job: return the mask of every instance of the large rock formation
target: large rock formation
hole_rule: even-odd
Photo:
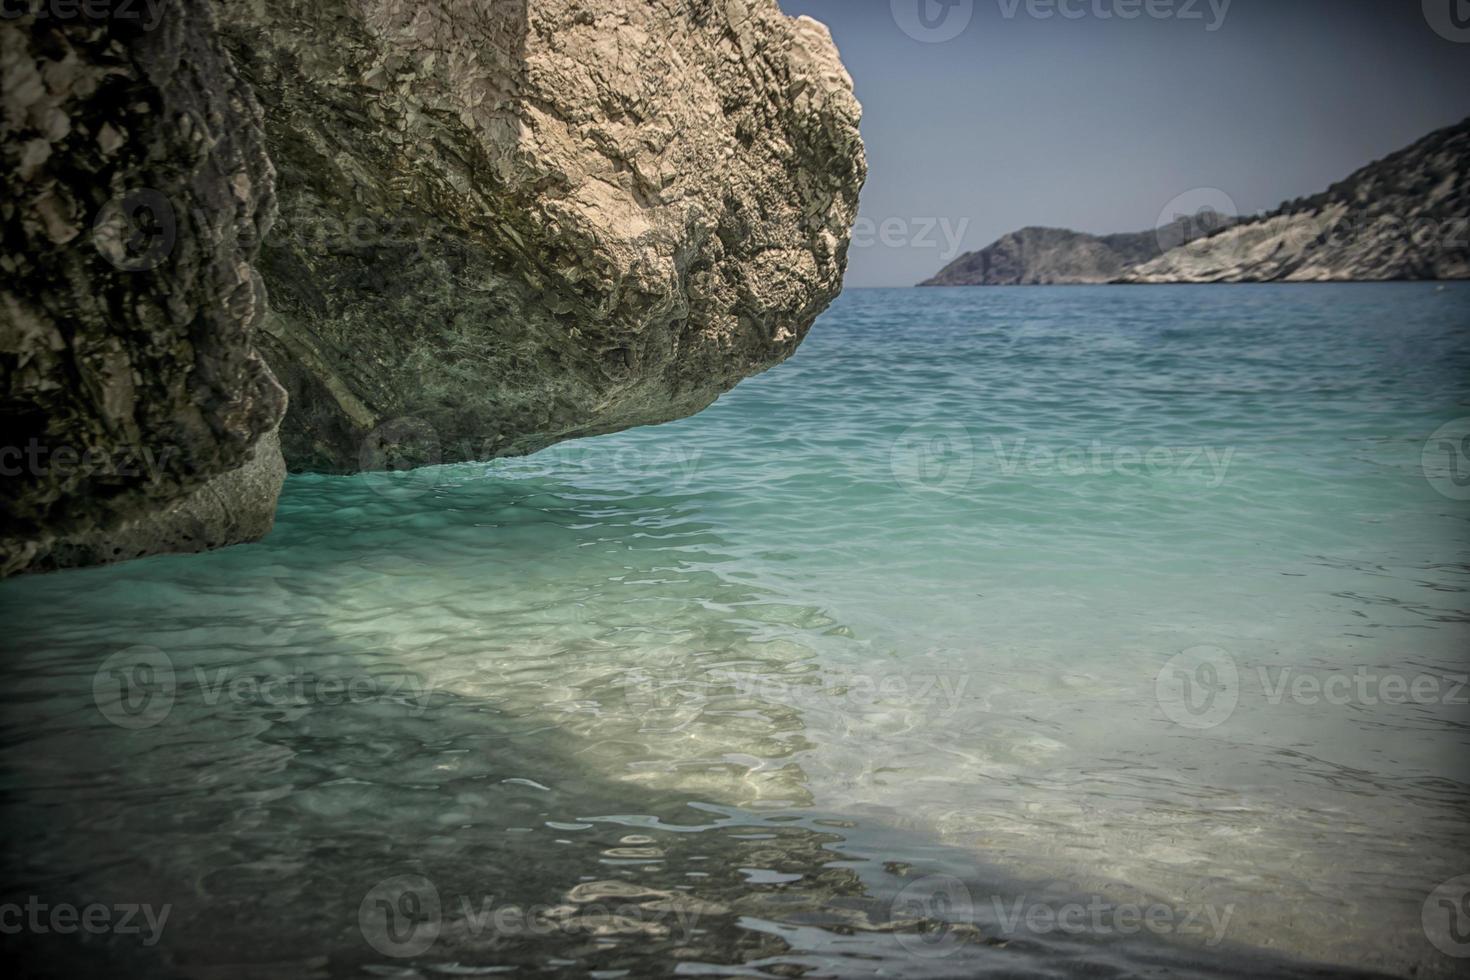
[[[1402,151],[1363,168],[1321,194],[1285,203],[1272,212],[1246,217],[1203,211],[1143,233],[1097,236],[1057,229],[1029,228],[1005,236],[984,249],[961,256],[922,286],[1073,284],[1113,282],[1166,283],[1428,279],[1470,279],[1470,119],[1430,135]],[[1201,197],[1223,197],[1223,192],[1202,193]]]
[[[865,172],[852,87],[824,27],[811,20],[785,18],[772,0],[662,0],[595,4],[571,0],[217,0],[228,44],[265,105],[269,149],[278,170],[282,217],[261,258],[272,301],[263,352],[291,394],[292,407],[281,433],[292,468],[333,471],[523,454],[560,440],[673,419],[699,411],[740,380],[786,358],[841,287],[848,238]]]
[[[283,470],[274,435],[285,401],[256,344],[290,390],[292,405],[280,438],[294,467],[341,472],[526,453],[567,438],[668,420],[699,411],[739,380],[786,358],[839,290],[865,167],[850,82],[822,25],[781,15],[773,0],[652,0],[633,4],[511,0],[164,0],[163,7],[93,0],[70,17],[24,15],[0,21],[4,82],[0,169],[6,188],[0,261],[0,398],[7,427],[0,574],[250,540],[268,529]],[[285,218],[266,240],[275,204],[270,154],[278,171]]]
[[[91,3],[67,16],[12,16],[20,7],[9,3],[0,25],[0,287],[0,532],[0,573],[113,559],[166,550],[196,550],[257,536],[270,526],[280,482],[248,477],[280,467],[272,435],[285,407],[284,395],[255,351],[252,334],[262,306],[262,289],[250,262],[273,212],[271,169],[262,144],[257,105],[220,46],[206,0],[168,0],[162,5]]]

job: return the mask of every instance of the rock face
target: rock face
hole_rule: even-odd
[[[1154,283],[1448,279],[1470,278],[1470,119],[1363,168],[1319,195],[1289,202],[1271,213],[1242,218],[1205,212],[1138,234],[1096,236],[1057,229],[1029,228],[1007,235],[983,250],[963,255],[922,286],[1064,284],[1115,282]]]
[[[172,0],[135,5],[97,1],[66,15],[29,13],[0,19],[0,174],[7,192],[0,204],[0,408],[8,433],[0,447],[0,575],[256,539],[269,529],[287,457],[296,468],[345,472],[531,452],[559,440],[672,419],[699,411],[737,382],[786,358],[839,290],[865,168],[851,83],[823,26],[781,15],[773,0],[663,0],[601,4],[564,0]],[[277,168],[286,217],[274,235]],[[287,401],[266,360],[290,389],[292,410],[276,438]]]
[[[0,20],[0,185],[0,413],[7,434],[0,441],[0,575],[168,550],[197,550],[259,535],[269,526],[280,481],[231,479],[241,468],[269,475],[277,451],[271,437],[285,409],[284,393],[254,349],[254,334],[264,294],[250,263],[273,214],[272,172],[262,141],[257,105],[221,48],[206,0],[168,0],[160,6],[88,5],[71,18],[26,15]]]
[[[1470,119],[1434,133],[1407,148],[1358,171],[1321,194],[1285,204],[1276,211],[1197,240],[1129,271],[1122,279],[1128,282],[1356,281],[1470,278]]]
[[[984,249],[962,255],[921,286],[1018,285],[1107,283],[1117,279],[1131,267],[1161,255],[1160,239],[1166,237],[1153,231],[1101,236],[1054,228],[1030,227],[1006,235]],[[1181,239],[1188,236],[1182,225],[1172,233]]]
[[[790,356],[815,318],[839,292],[865,168],[851,83],[823,26],[784,17],[773,0],[643,0],[633,4],[570,0],[216,0],[226,43],[265,105],[268,148],[278,171],[281,221],[263,249],[261,265],[272,299],[261,350],[292,396],[281,440],[291,468],[336,472],[527,453],[560,440],[673,419],[699,411],[740,380]]]
[[[222,473],[173,503],[142,513],[102,532],[93,531],[56,537],[32,567],[58,569],[109,563],[164,553],[193,553],[235,543],[255,541],[263,537],[273,528],[276,502],[287,474],[276,431],[263,436],[252,457],[239,467]]]

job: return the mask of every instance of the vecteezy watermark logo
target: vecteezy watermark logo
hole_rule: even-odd
[[[93,21],[114,20],[141,21],[142,31],[153,31],[161,22],[166,0],[0,0],[0,20],[10,20],[33,14],[39,20],[68,21],[82,19]]]
[[[1455,500],[1470,500],[1470,418],[1462,418],[1445,424],[1429,437],[1422,450],[1421,463],[1423,472],[1430,485],[1443,496]]]
[[[1292,666],[1257,665],[1252,671],[1242,671],[1233,657],[1219,648],[1201,645],[1171,658],[1156,677],[1156,695],[1164,714],[1177,724],[1194,729],[1214,728],[1229,718],[1246,692],[1273,707],[1289,706],[1370,707],[1383,705],[1462,706],[1469,704],[1470,674],[1384,672],[1365,665],[1336,665],[1329,669],[1302,669]]]
[[[154,270],[169,257],[177,240],[177,220],[172,205],[163,193],[152,189],[138,189],[109,200],[99,211],[93,226],[93,242],[99,253],[117,269],[126,272],[142,272]]]
[[[1422,0],[1423,13],[1427,22],[1436,33],[1448,40],[1460,43],[1470,43],[1470,0]]]
[[[22,475],[43,476],[102,475],[131,478],[144,477],[154,481],[165,471],[179,450],[175,447],[165,447],[156,456],[148,446],[112,450],[95,447],[82,449],[66,444],[54,446],[41,443],[37,438],[30,438],[24,446],[0,446],[0,476],[9,477]]]
[[[933,422],[913,425],[893,444],[890,461],[894,477],[904,489],[958,494],[968,488],[977,469],[982,469],[987,478],[1042,480],[1095,477],[1160,478],[1186,480],[1214,490],[1224,485],[1236,455],[1236,449],[1205,446],[1110,446],[1096,439],[1087,444],[1049,446],[1032,443],[1028,436],[1009,441],[993,436],[978,441],[963,424]]]
[[[948,218],[887,218],[879,221],[866,217],[858,217],[851,230],[851,244],[853,248],[868,248],[876,245],[886,248],[940,249],[938,260],[948,262],[960,254],[964,237],[970,225],[970,218],[962,218],[955,222]]]
[[[1442,883],[1426,899],[1422,908],[1422,924],[1425,935],[1436,948],[1448,956],[1456,958],[1470,958],[1470,875],[1462,875]]]
[[[1298,245],[1310,245],[1315,239],[1333,247],[1347,247],[1360,242],[1376,247],[1388,243],[1411,246],[1426,257],[1462,253],[1470,244],[1470,219],[1459,217],[1441,219],[1424,215],[1406,217],[1390,214],[1362,215],[1358,214],[1331,216],[1320,213],[1316,215],[1294,214],[1292,222],[1281,234],[1296,237]]]
[[[821,703],[844,713],[885,710],[897,706],[944,718],[952,718],[961,707],[971,676],[963,673],[915,673],[891,671],[880,674],[854,673],[804,674],[799,682],[780,676],[727,672],[723,675],[742,698],[753,698],[768,703],[799,706]]]
[[[1423,672],[1413,675],[1395,672],[1384,673],[1360,665],[1350,671],[1336,670],[1324,676],[1287,667],[1274,669],[1259,665],[1256,672],[1267,703],[1276,706],[1289,702],[1294,705],[1367,706],[1412,704],[1417,705],[1467,705],[1466,689],[1470,684],[1470,676],[1434,674]]]
[[[1221,189],[1206,187],[1191,189],[1171,199],[1159,213],[1155,227],[1156,241],[1162,253],[1183,247],[1195,254],[1210,250],[1211,254],[1224,261],[1233,263],[1236,257],[1219,252],[1220,243],[1202,244],[1217,232],[1227,227],[1239,218],[1239,212],[1232,198]]]
[[[156,909],[150,904],[125,904],[107,905],[95,903],[80,907],[66,903],[48,904],[36,896],[29,896],[24,905],[14,901],[0,904],[0,934],[15,935],[26,932],[36,935],[56,934],[67,935],[82,932],[92,935],[137,935],[148,932],[141,942],[144,947],[156,946],[172,910],[172,904],[165,904]]]
[[[106,719],[119,727],[136,730],[152,727],[166,718],[174,705],[178,685],[172,661],[163,651],[151,646],[134,646],[109,656],[94,674],[93,695],[95,704]]]
[[[1233,657],[1221,648],[1210,646],[1198,646],[1184,651],[1171,658],[1158,673],[1155,680],[1156,699],[1167,718],[1184,727],[1200,730],[1211,729],[1229,720],[1238,703],[1240,692],[1239,670]]]
[[[479,947],[492,949],[513,938],[555,934],[604,937],[615,935],[666,938],[679,929],[685,942],[694,932],[700,914],[725,909],[682,894],[641,887],[626,881],[588,882],[573,888],[562,904],[525,906],[501,901],[494,895],[443,898],[433,883],[422,875],[407,874],[385,879],[371,888],[360,903],[357,919],[361,933],[372,948],[387,956],[406,960],[426,954],[442,936],[451,935],[475,941]],[[626,900],[613,906],[597,901],[602,897]]]
[[[901,930],[896,932],[899,943],[914,956],[925,958],[938,958],[950,955],[964,942],[964,932],[973,930],[974,910],[971,892],[962,880],[948,875],[936,874],[919,879],[905,886],[892,903],[891,914],[894,919],[918,927],[912,930]]]
[[[1059,17],[1069,20],[1080,20],[1085,18],[1133,20],[1143,16],[1157,20],[1203,21],[1207,32],[1214,32],[1223,26],[1233,0],[997,0],[1004,18],[1013,20],[1022,9],[1033,19],[1044,20]]]
[[[915,40],[925,43],[940,43],[954,39],[964,32],[974,16],[974,0],[891,0],[891,10],[894,21],[903,32]]]
[[[437,940],[442,926],[442,913],[439,893],[431,880],[419,875],[402,875],[383,880],[367,892],[359,906],[358,921],[362,935],[375,950],[390,957],[405,958],[420,956],[429,950]]]
[[[699,448],[693,450],[668,442],[616,446],[608,441],[592,438],[572,440],[551,446],[527,456],[494,458],[495,445],[487,440],[483,455],[492,460],[484,466],[484,476],[509,480],[547,479],[564,480],[656,479],[662,487],[686,488],[696,477],[703,453]]]
[[[900,486],[907,490],[919,492],[932,492],[950,495],[961,492],[968,486],[975,467],[975,446],[969,430],[962,424],[955,422],[924,422],[909,426],[893,445],[890,455],[890,465],[893,476]]]
[[[1096,439],[1089,444],[1058,448],[1030,444],[1024,436],[1009,445],[992,435],[988,441],[1000,473],[1011,478],[1022,472],[1031,477],[1136,476],[1181,476],[1208,477],[1207,486],[1213,490],[1224,484],[1236,452],[1234,448],[1221,449],[1205,446],[1109,446]]]
[[[699,721],[711,699],[712,690],[723,678],[708,673],[681,651],[635,666],[626,673],[622,680],[625,705],[629,715],[640,722],[640,731],[667,733],[680,731]]]
[[[433,490],[442,478],[441,474],[430,468],[440,464],[443,458],[441,444],[436,430],[427,421],[410,416],[383,422],[366,435],[359,451],[359,467],[363,481],[376,494],[397,499],[411,499]]]
[[[387,672],[343,674],[309,671],[269,674],[244,674],[230,667],[211,669],[196,666],[187,672],[178,670],[163,651],[147,646],[136,646],[107,657],[93,677],[93,699],[104,718],[121,727],[136,730],[160,725],[183,698],[213,708],[222,705],[252,705],[281,708],[391,702],[421,713],[428,709],[431,687],[422,676],[407,672]]]
[[[346,217],[302,208],[281,213],[266,241],[274,247],[292,247],[311,254],[337,255],[384,251],[416,256],[455,240],[458,233],[449,223],[408,214],[361,215]]]
[[[1134,935],[1144,932],[1162,936],[1173,935],[1205,936],[1204,945],[1213,948],[1222,942],[1235,911],[1234,905],[1216,906],[1177,907],[1160,903],[1137,904],[1112,902],[1100,896],[1062,903],[1028,901],[1024,896],[1008,901],[999,896],[992,896],[992,905],[1002,935],[1046,936],[1054,933],[1097,937]]]

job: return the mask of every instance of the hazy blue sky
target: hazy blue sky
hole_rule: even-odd
[[[1008,231],[1028,225],[1063,226],[1096,233],[1150,229],[1173,198],[1198,187],[1219,188],[1245,214],[1323,189],[1358,167],[1470,114],[1470,31],[1449,19],[1451,5],[1470,18],[1469,0],[1206,0],[779,0],[785,12],[816,17],[832,29],[866,112],[863,125],[871,172],[863,200],[864,234],[855,240],[848,283],[852,286],[909,285],[937,271],[959,232],[963,250],[982,247]],[[885,245],[876,231],[890,218],[889,228]],[[919,19],[919,4],[927,5],[928,24]]]

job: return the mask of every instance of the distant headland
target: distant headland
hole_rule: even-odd
[[[1286,202],[1272,212],[1240,217],[1207,205],[1212,195],[1201,192],[1180,199],[1205,206],[1167,209],[1158,229],[1102,236],[1055,228],[1029,227],[1008,234],[983,249],[962,255],[920,286],[1040,285],[1044,284],[1364,281],[1470,279],[1470,118],[1360,169],[1317,195]]]

